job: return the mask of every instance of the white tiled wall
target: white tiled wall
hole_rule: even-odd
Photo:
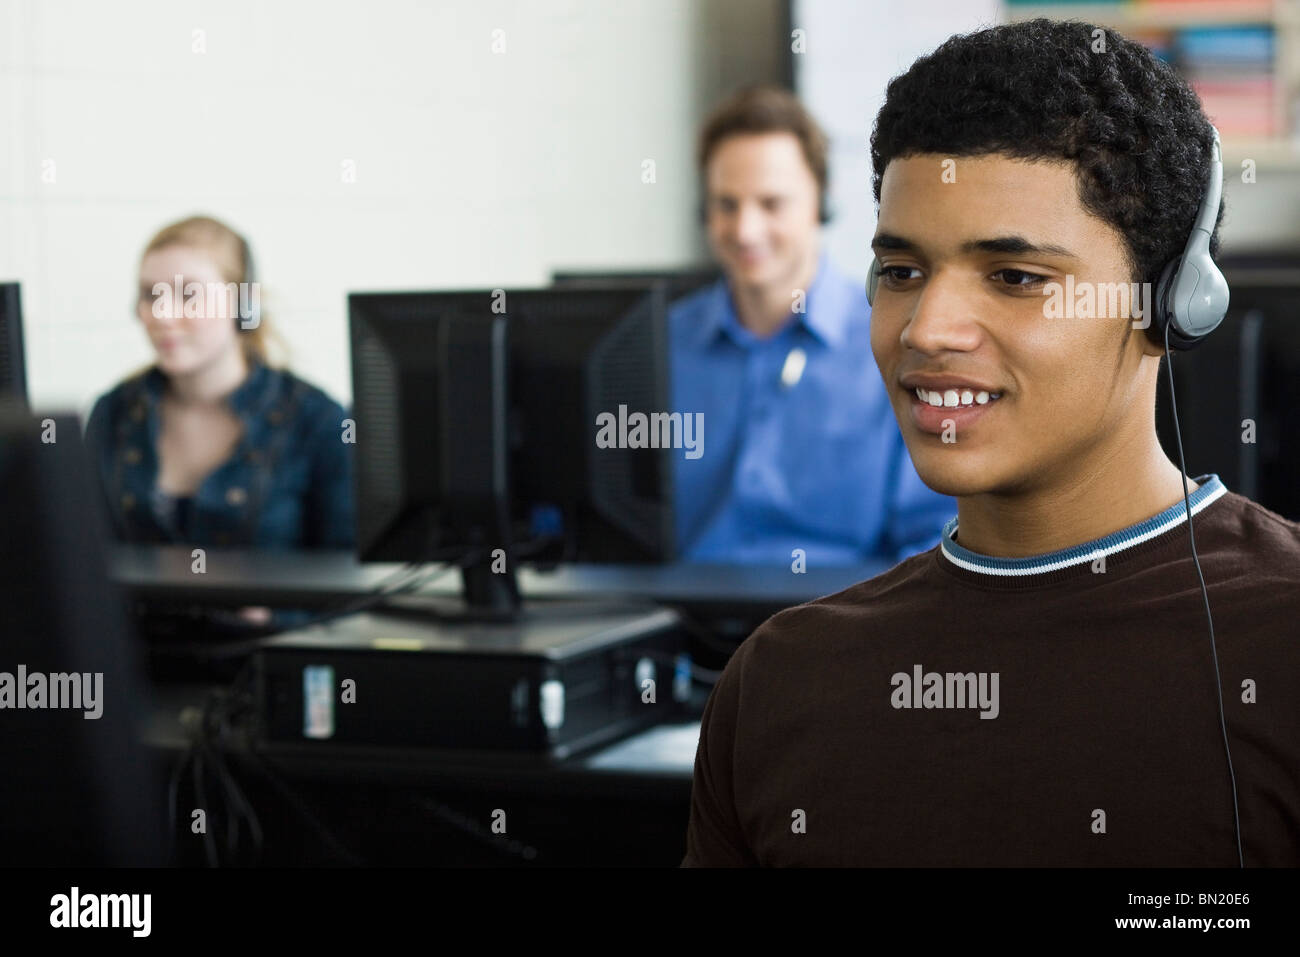
[[[198,211],[217,215],[249,235],[257,255],[268,313],[290,345],[292,367],[346,402],[349,396],[345,295],[351,289],[519,286],[544,283],[553,268],[646,268],[694,263],[706,256],[697,221],[693,146],[697,124],[717,97],[741,82],[779,80],[783,62],[780,0],[372,0],[366,3],[234,0],[0,0],[0,278],[23,281],[29,386],[35,405],[86,410],[97,394],[150,357],[131,312],[138,255],[150,235],[164,223]],[[657,183],[641,183],[642,160],[656,161]],[[344,160],[355,160],[356,183],[341,182]],[[505,53],[491,50],[496,29],[504,30]],[[54,162],[55,182],[41,180],[46,160]],[[193,52],[199,29],[207,52]]]

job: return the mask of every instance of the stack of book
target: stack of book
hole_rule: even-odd
[[[1201,99],[1204,110],[1225,137],[1271,137],[1283,135],[1285,131],[1278,128],[1278,117],[1275,107],[1275,33],[1270,25],[1188,27],[1175,31],[1172,43],[1173,62],[1189,81]]]
[[[1288,135],[1288,109],[1296,113],[1296,141],[1300,143],[1300,99],[1290,108],[1278,98],[1287,96],[1286,85],[1278,74],[1278,49],[1284,44],[1275,26],[1272,0],[1107,0],[1083,4],[1058,0],[1006,0],[1008,13],[1013,17],[1044,15],[1068,19],[1083,17],[1114,25],[1129,38],[1142,43],[1184,75],[1201,100],[1205,112],[1227,140],[1282,139]]]

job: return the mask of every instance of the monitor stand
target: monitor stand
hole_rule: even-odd
[[[507,623],[521,621],[525,615],[515,572],[511,566],[500,572],[494,571],[490,561],[480,560],[461,567],[462,588],[460,596],[445,595],[399,594],[385,599],[374,607],[376,611],[420,619],[449,623]]]
[[[489,562],[481,561],[461,568],[464,600],[463,620],[505,622],[517,620],[521,614],[521,601],[516,576],[512,565],[500,573],[494,572]]]

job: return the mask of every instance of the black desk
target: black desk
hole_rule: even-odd
[[[144,600],[194,601],[212,605],[273,605],[314,608],[344,599],[362,597],[399,572],[402,566],[394,563],[360,564],[350,551],[285,552],[206,548],[206,572],[195,574],[189,546],[117,545],[110,550],[110,576],[136,598]],[[671,604],[782,608],[829,594],[888,570],[890,563],[882,561],[860,565],[809,569],[797,575],[787,566],[765,567],[699,564],[635,565],[567,565],[545,572],[523,566],[518,575],[521,592],[529,599],[633,596]],[[459,576],[450,572],[418,592],[433,595],[452,595],[460,592]]]

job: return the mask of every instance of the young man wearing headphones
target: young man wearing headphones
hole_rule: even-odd
[[[727,277],[674,304],[669,314],[674,408],[685,413],[702,413],[706,430],[703,456],[676,459],[677,535],[686,560],[792,566],[801,559],[809,566],[901,559],[936,543],[942,526],[955,512],[955,502],[926,488],[913,469],[869,354],[869,310],[862,285],[836,270],[820,247],[821,223],[826,222],[827,142],[814,120],[789,91],[761,87],[744,89],[718,107],[700,132],[699,161],[705,196],[703,214],[710,244]]]
[[[1212,330],[1227,309],[1227,287],[1214,264],[1222,171],[1217,136],[1185,81],[1136,42],[1084,24],[1037,20],[954,37],[891,82],[871,140],[879,214],[872,271],[872,349],[913,462],[925,483],[959,502],[939,546],[839,594],[780,613],[759,628],[731,658],[706,707],[698,750],[685,865],[1072,866],[1296,866],[1300,858],[1300,526],[1226,489],[1214,474],[1189,479],[1162,451],[1153,422],[1156,386],[1166,348],[1187,348]],[[1112,311],[1110,290],[1135,282],[1153,291]]]

